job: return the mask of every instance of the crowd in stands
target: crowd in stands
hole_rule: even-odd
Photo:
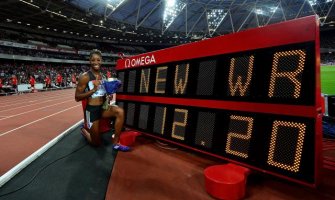
[[[0,93],[11,92],[15,91],[16,86],[20,84],[30,84],[31,75],[35,79],[36,83],[42,83],[45,87],[46,82],[46,78],[49,77],[51,81],[51,87],[68,87],[73,86],[73,78],[74,76],[76,81],[81,73],[89,70],[89,65],[68,65],[52,64],[48,63],[44,64],[34,63],[30,64],[22,63],[15,64],[9,63],[0,63]],[[114,67],[110,67],[102,66],[102,73],[106,76],[114,71]],[[62,81],[58,84],[59,76],[61,76]]]
[[[0,29],[0,40],[21,43],[21,44],[34,45],[41,46],[49,48],[63,48],[72,51],[89,51],[93,49],[98,49],[105,53],[117,55],[120,52],[126,55],[134,55],[146,52],[148,51],[144,47],[136,45],[122,45],[111,43],[107,41],[103,42],[95,42],[81,41],[69,39],[50,37],[48,36],[29,33],[24,33],[11,30]],[[64,58],[69,57],[75,60],[82,60],[83,56],[76,53],[65,53],[57,52],[39,51],[38,53],[40,57],[55,58]],[[1,50],[1,51],[17,53],[20,55],[25,55],[25,52],[22,52],[22,49],[15,48],[7,49]],[[34,55],[38,52],[33,51]],[[1,45],[0,44],[0,48],[4,48]],[[106,57],[103,58],[106,59]]]
[[[335,52],[331,52],[333,53],[327,53],[321,54],[321,64],[324,65],[335,65]]]
[[[43,58],[54,58],[58,59],[77,60],[88,60],[88,56],[80,55],[71,53],[67,53],[57,52],[57,53],[45,51],[36,50],[19,48],[12,47],[8,47],[0,46],[0,53],[3,54],[17,55],[26,56],[36,57]]]
[[[321,64],[324,65],[335,65],[335,29],[331,29],[329,30],[321,31],[320,34],[320,39],[321,55]]]
[[[100,43],[53,37],[49,36],[3,29],[0,28],[0,53],[4,56],[5,60],[0,60],[0,94],[11,92],[17,92],[17,85],[24,84],[31,84],[34,78],[34,82],[46,85],[48,78],[51,82],[50,87],[67,87],[73,85],[73,79],[78,79],[79,74],[90,69],[88,64],[74,64],[84,61],[88,63],[89,52],[93,49],[97,48],[103,52],[103,61],[109,63],[107,67],[101,67],[104,74],[110,73],[114,69],[111,65],[116,62],[118,53],[126,55],[134,55],[147,52],[145,48],[137,45],[118,45],[114,43],[102,42]],[[36,61],[24,61],[20,58],[14,61],[10,59],[12,55],[30,57],[30,59]],[[35,58],[52,59],[61,59],[56,62],[58,63],[45,61],[45,63],[39,63],[42,61]],[[74,60],[73,64],[63,64],[62,60]],[[61,83],[57,82],[59,76],[61,76]]]
[[[334,49],[335,47],[335,30],[325,30],[327,31],[322,31],[320,34],[320,47],[323,48],[330,48]]]

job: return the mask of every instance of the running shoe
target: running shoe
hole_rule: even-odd
[[[116,150],[124,152],[130,151],[130,147],[123,145],[122,145],[118,143],[117,144],[113,144],[113,149]]]

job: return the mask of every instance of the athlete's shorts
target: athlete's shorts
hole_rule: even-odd
[[[92,127],[94,121],[99,120],[101,118],[102,112],[102,105],[95,106],[91,105],[87,105],[85,110],[85,114],[86,124],[89,129]]]

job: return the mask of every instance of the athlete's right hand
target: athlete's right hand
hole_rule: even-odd
[[[101,83],[100,79],[99,81],[99,75],[98,77],[97,75],[96,80],[93,81],[94,89],[95,90],[97,90],[99,86]]]

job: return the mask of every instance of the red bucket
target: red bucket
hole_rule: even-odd
[[[120,138],[120,142],[122,145],[131,146],[134,144],[137,136],[141,134],[140,133],[135,131],[125,131],[121,133]]]
[[[208,167],[204,170],[206,191],[212,196],[219,199],[232,200],[237,200],[242,199],[245,195],[246,176],[246,172],[241,170],[236,170],[236,168],[232,167],[232,164],[225,165],[217,165]]]

